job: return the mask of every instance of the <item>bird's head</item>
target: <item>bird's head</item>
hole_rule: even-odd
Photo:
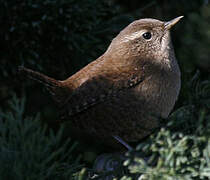
[[[175,25],[183,16],[179,16],[179,17],[167,22],[160,21],[155,19],[143,19],[137,20],[132,23],[122,30],[113,40],[109,48],[108,47],[108,52],[110,52],[110,50],[112,54],[116,54],[116,56],[131,57],[131,56],[147,58],[152,59],[150,58],[157,59],[153,57],[155,57],[158,55],[162,55],[171,48],[172,48],[170,37],[170,31],[171,27]]]

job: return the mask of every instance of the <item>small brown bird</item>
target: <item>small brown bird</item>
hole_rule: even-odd
[[[170,36],[170,28],[178,22],[184,16],[181,16],[167,22],[163,22],[155,19],[142,19],[134,21],[119,33],[112,41],[106,52],[96,60],[92,62],[72,76],[63,81],[56,80],[45,75],[20,66],[19,70],[31,78],[37,80],[46,86],[55,101],[61,109],[61,117],[62,121],[71,121],[74,131],[80,136],[96,137],[98,140],[103,141],[109,145],[113,145],[114,136],[120,138],[127,142],[133,142],[138,141],[147,136],[156,128],[160,125],[156,117],[167,118],[177,99],[180,89],[180,70],[176,60]]]

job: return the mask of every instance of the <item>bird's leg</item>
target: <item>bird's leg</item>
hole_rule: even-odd
[[[128,149],[128,151],[133,151],[133,148],[128,144],[121,138],[118,136],[113,136],[116,140]]]

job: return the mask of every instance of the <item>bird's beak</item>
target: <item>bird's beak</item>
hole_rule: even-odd
[[[175,18],[170,21],[164,23],[164,26],[166,30],[168,30],[173,26],[181,19],[185,16],[180,16],[176,18]]]

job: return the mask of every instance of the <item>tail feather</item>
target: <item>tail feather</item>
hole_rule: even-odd
[[[18,69],[20,73],[25,75],[31,79],[32,79],[39,82],[39,83],[43,84],[50,93],[55,101],[60,104],[66,97],[65,94],[65,90],[62,86],[62,83],[59,81],[55,79],[49,77],[43,74],[32,70],[21,66],[21,67]]]

